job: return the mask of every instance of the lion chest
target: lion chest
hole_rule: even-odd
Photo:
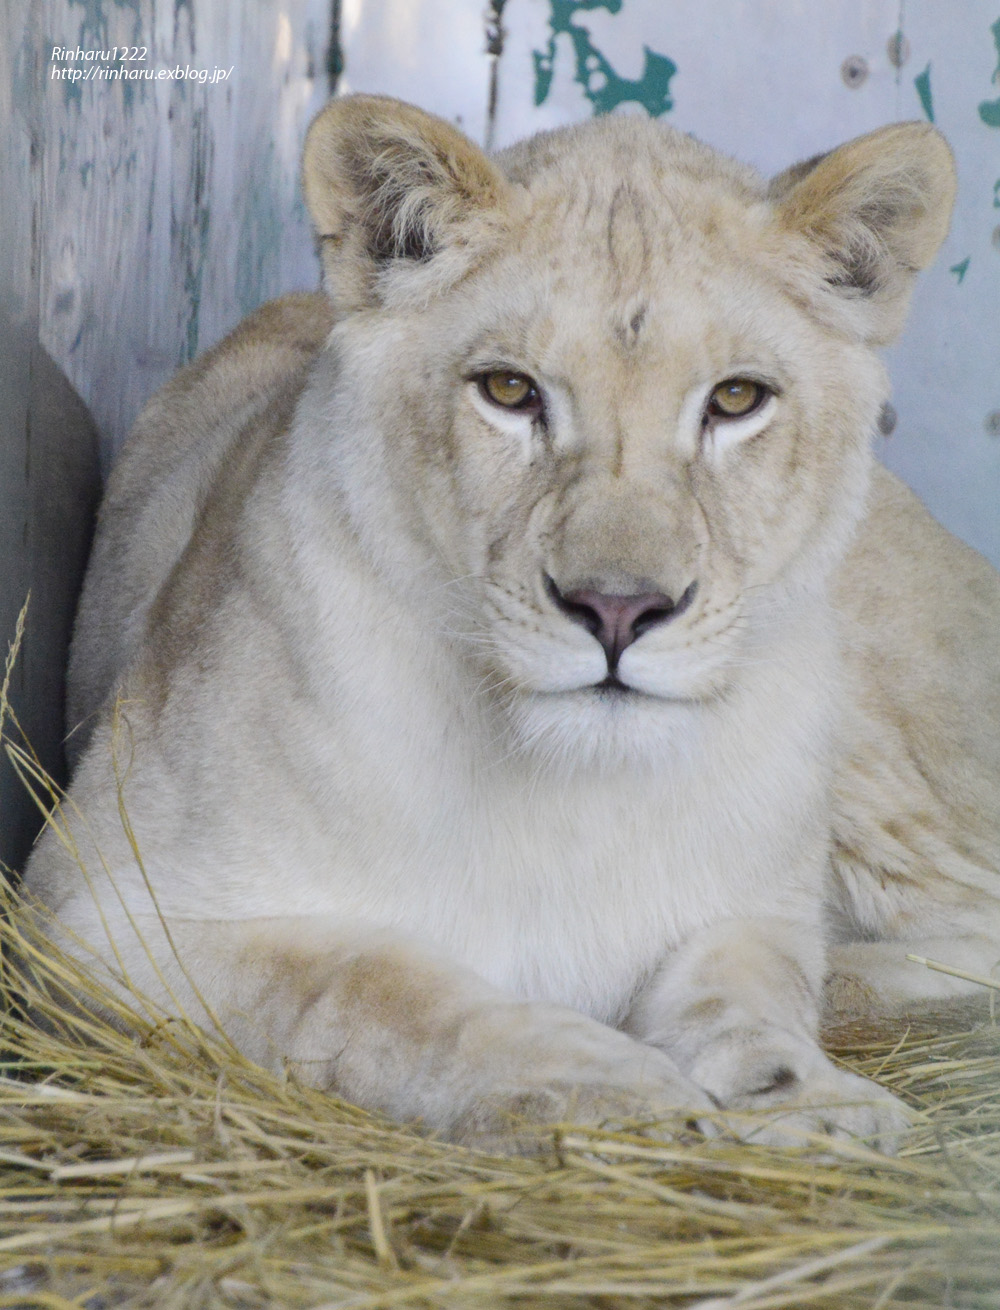
[[[506,990],[522,997],[562,1003],[609,1021],[622,1017],[636,988],[670,949],[702,925],[808,899],[819,870],[789,857],[778,838],[781,822],[756,808],[760,823],[736,821],[737,798],[732,795],[725,815],[698,779],[678,788],[657,777],[519,782],[436,776],[408,807],[372,805],[368,821],[334,846],[318,839],[298,877],[305,911],[395,930],[445,953]],[[290,882],[282,880],[282,901],[288,907]]]

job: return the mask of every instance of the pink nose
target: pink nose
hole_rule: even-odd
[[[693,581],[677,601],[662,593],[647,593],[632,595],[613,595],[585,589],[563,593],[550,581],[550,593],[558,606],[572,619],[586,628],[601,644],[606,654],[609,671],[614,672],[622,652],[647,630],[676,616],[690,605],[698,584]]]

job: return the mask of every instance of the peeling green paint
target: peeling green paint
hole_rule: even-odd
[[[108,27],[106,7],[103,0],[69,0],[68,8],[81,8],[83,12],[79,20],[78,43],[82,48],[106,48],[108,44]]]
[[[79,108],[82,104],[82,83],[64,80],[61,83],[63,94],[63,105],[68,112],[72,104],[76,104]],[[59,66],[64,67],[70,66],[64,62]]]
[[[1000,99],[992,101],[984,101],[979,104],[978,109],[980,118],[987,126],[1000,128]],[[991,78],[994,84],[1000,83],[1000,18],[991,26],[990,30],[993,36],[997,54],[997,66]]]
[[[928,120],[933,123],[934,119],[930,76],[931,72],[931,65],[929,62],[926,69],[913,80],[923,109]]]
[[[959,286],[962,283],[971,261],[971,257],[966,257],[964,260],[950,267],[949,271],[955,275]]]
[[[103,0],[67,0],[66,10],[76,7],[83,10],[75,40],[46,39],[45,46],[50,49],[54,45],[76,46],[85,50],[98,50],[110,53],[117,47],[148,44],[148,36],[144,41],[143,0],[114,0],[114,10],[131,12],[131,36],[123,36],[119,24],[116,20],[114,35],[110,28],[108,7]],[[99,78],[92,82],[102,92],[110,92],[113,87],[119,87],[126,115],[133,109],[137,91],[140,100],[144,100],[150,93],[150,87],[145,79],[137,84],[133,81],[116,79],[105,81]],[[73,102],[82,107],[84,79],[74,80],[60,78],[64,104],[68,108]],[[120,69],[124,63],[120,57],[114,60],[109,59],[96,61],[103,68]],[[75,61],[61,59],[50,62],[62,71],[75,66]]]
[[[69,0],[67,7],[67,17],[71,8],[79,8],[83,11],[80,17],[75,45],[83,49],[107,49],[115,43],[108,41],[109,32],[107,16],[103,0]],[[64,105],[68,108],[73,102],[82,107],[83,93],[83,81],[66,81],[62,82]],[[61,67],[72,67],[65,61],[59,61]],[[67,40],[64,45],[71,46],[74,42]]]
[[[1000,178],[994,183],[993,194],[993,207],[999,209],[1000,209]]]
[[[637,102],[653,117],[658,117],[674,107],[668,86],[678,67],[669,58],[644,46],[644,67],[640,79],[622,78],[593,43],[589,29],[573,22],[574,14],[602,9],[614,16],[622,11],[624,0],[549,0],[550,14],[549,23],[550,35],[545,51],[533,51],[535,79],[534,103],[540,106],[548,96],[553,76],[558,36],[568,36],[573,46],[575,69],[574,79],[582,88],[596,115],[606,113],[626,102]]]
[[[120,9],[132,9],[132,23],[131,44],[136,45],[143,45],[143,0],[115,0],[116,7]],[[140,102],[145,101],[152,92],[151,85],[144,80],[137,84],[130,81],[121,82],[124,109],[127,114],[133,109],[137,91]]]
[[[128,115],[132,112],[135,95],[135,84],[129,81],[124,81],[120,83],[123,100],[123,106],[125,114]]]

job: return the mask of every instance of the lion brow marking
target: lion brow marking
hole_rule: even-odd
[[[620,317],[614,326],[614,335],[620,346],[624,349],[630,349],[636,345],[648,311],[648,305],[644,302],[635,305],[629,305],[624,308]]]
[[[609,205],[606,229],[606,242],[610,261],[624,294],[638,296],[643,286],[647,284],[651,252],[650,239],[643,209],[630,185],[624,181],[616,189]]]

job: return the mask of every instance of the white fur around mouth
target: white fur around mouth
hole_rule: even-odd
[[[634,703],[638,705],[645,701],[650,704],[661,703],[670,703],[690,705],[697,704],[701,698],[684,695],[665,694],[649,691],[624,681],[617,677],[608,676],[603,680],[558,692],[538,693],[543,695],[556,696],[585,696],[590,700],[611,707],[617,704]]]

